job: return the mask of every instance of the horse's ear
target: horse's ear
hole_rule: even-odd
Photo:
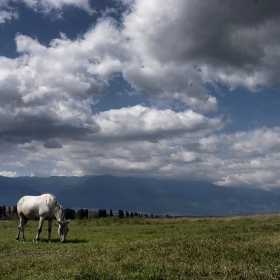
[[[70,218],[67,222],[67,224],[70,223],[70,219],[71,220]]]
[[[59,220],[57,220],[58,224],[62,225],[61,224],[63,223]]]

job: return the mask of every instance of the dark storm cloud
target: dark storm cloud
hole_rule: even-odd
[[[50,139],[48,140],[44,143],[44,147],[49,149],[53,149],[62,148],[62,144],[60,143],[55,139]]]
[[[145,1],[137,1],[133,8],[133,12],[124,19],[124,34],[131,39],[131,43],[134,49],[138,51],[138,59],[145,68],[132,68],[132,72],[125,73],[127,78],[137,87],[156,89],[160,88],[162,92],[168,91],[172,88],[171,84],[158,86],[160,80],[166,81],[166,77],[172,78],[184,68],[188,71],[184,79],[185,85],[181,80],[175,79],[178,85],[181,83],[185,86],[178,89],[188,96],[192,88],[187,89],[187,84],[201,85],[205,82],[222,82],[232,88],[242,86],[254,90],[260,86],[277,86],[278,82],[280,56],[278,51],[280,43],[280,32],[278,27],[280,22],[280,2],[275,0],[258,2],[237,0],[185,1],[178,0],[174,1],[155,1],[151,2]],[[202,69],[200,79],[190,67],[198,67]],[[168,72],[165,67],[170,68],[175,64],[178,71]],[[201,93],[202,89],[197,88],[201,98],[206,100]],[[148,81],[149,87],[145,87],[144,79]],[[152,69],[157,75],[150,75]],[[143,70],[147,67],[151,71]],[[148,72],[147,77],[142,74]],[[149,12],[143,13],[146,8]],[[154,68],[159,64],[158,69]]]
[[[236,67],[248,64],[255,64],[259,62],[265,54],[264,47],[267,42],[263,42],[263,37],[258,38],[259,31],[271,22],[279,23],[280,13],[280,2],[275,0],[271,1],[260,1],[257,6],[254,1],[232,0],[227,1],[221,0],[199,1],[181,1],[180,10],[177,15],[176,21],[169,21],[162,23],[162,28],[158,28],[158,34],[151,43],[158,44],[163,46],[163,50],[153,54],[158,57],[163,61],[176,59],[179,62],[192,60],[193,61],[208,62],[220,65],[229,64]],[[266,30],[266,38],[270,37],[270,41],[279,43],[279,37],[274,35],[279,35],[279,30]],[[252,35],[242,36],[242,32],[248,32],[252,31]]]
[[[5,123],[6,122],[0,122],[1,126],[0,133],[2,141],[18,144],[17,143],[21,144],[26,143],[33,141],[46,141],[45,145],[49,146],[53,143],[51,139],[55,138],[78,139],[87,135],[97,132],[99,129],[98,125],[84,126],[79,126],[72,123],[62,122],[48,115],[44,114],[37,116],[27,115],[23,114],[19,114],[19,115]]]

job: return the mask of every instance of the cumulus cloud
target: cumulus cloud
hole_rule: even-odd
[[[18,34],[15,38],[19,55],[15,60],[0,56],[0,86],[1,92],[0,99],[1,103],[0,114],[1,120],[0,133],[2,141],[17,143],[26,143],[35,140],[45,141],[45,148],[59,147],[59,141],[55,144],[52,139],[65,138],[77,139],[88,134],[96,133],[100,129],[92,115],[91,107],[94,103],[93,97],[106,94],[109,80],[112,73],[119,71],[120,65],[117,46],[121,37],[118,30],[111,24],[111,20],[103,20],[95,28],[86,33],[84,37],[71,41],[63,34],[58,38],[51,41],[49,46],[44,46],[36,40],[24,35]]]
[[[228,134],[213,134],[213,130],[219,130],[222,124],[220,119],[208,119],[203,116],[191,111],[177,113],[170,111],[137,106],[130,108],[103,112],[94,116],[94,122],[102,128],[93,134],[74,139],[68,137],[62,138],[53,138],[46,141],[34,138],[30,143],[17,144],[8,142],[4,151],[2,151],[0,164],[7,168],[9,162],[13,164],[23,162],[28,166],[33,168],[33,174],[58,175],[72,175],[101,174],[108,173],[121,176],[132,176],[202,180],[210,181],[223,186],[243,186],[263,188],[271,188],[279,186],[280,181],[278,167],[280,163],[279,148],[280,131],[278,127],[257,129],[253,131]]]
[[[58,140],[54,139],[49,139],[44,143],[44,147],[46,148],[53,149],[62,148],[62,145]]]
[[[160,110],[153,108],[148,108],[140,105],[129,108],[123,108],[119,110],[112,110],[100,113],[99,115],[95,116],[95,120],[101,129],[99,134],[93,137],[101,137],[103,142],[112,139],[117,142],[117,139],[129,141],[129,140],[140,141],[140,140],[147,141],[156,142],[163,139],[175,138],[187,134],[204,133],[221,129],[223,125],[222,121],[218,118],[209,119],[200,114],[196,113],[191,110],[177,113],[169,109],[164,110]]]
[[[194,1],[172,0],[160,1],[137,0],[123,2],[130,7],[129,12],[124,14],[121,27],[110,18],[100,19],[97,25],[91,29],[79,39],[72,41],[68,40],[62,33],[62,39],[54,39],[51,43],[52,48],[44,48],[22,34],[16,37],[18,51],[32,52],[37,63],[41,63],[42,56],[46,58],[51,58],[49,64],[64,70],[61,62],[65,62],[65,68],[74,70],[81,82],[88,82],[92,84],[89,93],[98,90],[102,93],[115,73],[122,73],[123,77],[138,91],[145,91],[151,95],[153,99],[165,99],[166,103],[178,102],[196,110],[200,109],[204,111],[217,110],[218,106],[216,98],[210,95],[205,86],[208,83],[217,83],[221,82],[233,89],[242,86],[254,91],[262,87],[277,87],[278,83],[279,46],[278,21],[280,13],[280,4],[276,1],[269,2],[265,1],[253,2],[212,0],[214,1]],[[75,5],[86,10],[90,11],[90,5],[88,1],[62,0],[58,1],[46,0],[42,1],[24,0],[29,7],[52,7],[61,9],[65,5]],[[75,87],[76,83],[71,83],[69,87]],[[91,82],[86,74],[91,74]],[[77,84],[77,88],[85,86]],[[25,99],[35,99],[30,96]],[[65,81],[65,87],[69,84]]]
[[[17,177],[18,176],[17,172],[3,171],[1,171],[0,174],[0,176],[9,177]]]
[[[116,27],[115,22],[111,19],[102,19],[95,27],[91,29],[82,37],[72,41],[63,34],[58,38],[51,41],[49,46],[44,46],[36,40],[24,35],[18,34],[15,39],[20,56],[14,59],[0,58],[1,71],[0,86],[2,90],[1,99],[2,103],[0,112],[3,122],[0,132],[3,140],[23,143],[35,140],[45,140],[64,137],[77,138],[100,131],[109,137],[111,131],[106,122],[92,116],[91,107],[94,102],[92,98],[106,94],[108,84],[115,73],[127,71],[134,62],[129,46],[120,29]],[[159,139],[170,132],[177,133],[185,132],[189,123],[184,123],[183,118],[189,120],[190,116],[201,126],[207,126],[209,120],[191,111],[176,114],[170,110],[166,110],[162,115],[155,118],[158,111],[147,110],[140,106],[134,108],[134,109],[103,113],[113,119],[122,118],[122,114],[127,115],[122,119],[132,116],[131,111],[139,112],[133,117],[138,118],[138,114],[146,115],[145,127],[134,135],[139,138],[142,133],[144,140],[147,135],[152,139]],[[193,93],[189,99],[195,107],[216,107],[216,99],[203,94],[203,98],[207,98],[205,105],[198,104],[201,100]],[[179,74],[179,78],[172,77],[172,72],[175,76],[176,69],[166,69],[167,80],[162,87],[167,88],[179,81],[184,79]],[[164,122],[158,119],[167,121],[168,117],[177,118],[180,122],[174,122],[174,127],[164,126]],[[222,124],[219,120],[214,119],[209,122],[216,122],[214,130]],[[122,129],[123,124],[114,127],[115,130]],[[187,128],[187,129],[195,131],[195,125]],[[154,123],[148,124],[150,117]],[[131,130],[127,137],[132,137]],[[147,91],[153,95],[152,90]],[[136,121],[135,125],[139,125]]]
[[[87,91],[83,90],[84,97],[99,90],[101,94],[105,92],[110,79],[117,73],[122,73],[123,77],[138,91],[146,91],[155,100],[164,100],[167,104],[175,101],[193,109],[205,111],[217,110],[218,106],[216,98],[210,95],[205,86],[209,83],[216,83],[221,82],[228,85],[231,89],[242,86],[254,91],[265,86],[277,86],[278,66],[279,55],[277,50],[279,46],[278,33],[278,22],[279,4],[273,1],[273,6],[262,0],[259,4],[217,0],[209,2],[199,1],[164,1],[142,1],[130,2],[131,12],[123,15],[122,27],[116,24],[112,18],[101,18],[97,24],[79,39],[71,41],[62,33],[60,39],[54,39],[51,43],[51,48],[44,47],[23,35],[18,35],[16,39],[19,52],[32,53],[32,62],[39,64],[44,59],[43,67],[65,70],[69,73],[72,69],[79,83],[71,77],[67,80],[60,76],[65,88],[83,88],[87,87]],[[34,99],[41,93],[40,89],[24,98],[29,101]],[[67,4],[74,4],[70,1],[55,1],[57,7]],[[87,7],[88,1],[74,1],[81,7]],[[26,1],[29,6],[36,6],[38,1]],[[44,5],[54,5],[53,1],[43,1]]]
[[[223,82],[231,88],[242,86],[254,91],[260,86],[278,86],[277,76],[279,76],[278,66],[279,60],[279,27],[280,4],[276,1],[259,1],[257,5],[252,1],[224,1],[220,0],[208,1],[186,1],[182,0],[172,1],[144,1],[140,0],[131,5],[133,11],[124,19],[124,34],[131,39],[131,44],[138,55],[138,60],[147,70],[138,67],[138,71],[141,77],[152,68],[160,80],[164,78],[164,68],[175,67],[178,73],[184,69],[188,71],[185,77],[185,83],[202,84],[203,79],[209,82]],[[199,75],[190,69],[194,66],[206,71],[201,71]],[[185,84],[176,92],[188,91]],[[203,88],[197,94],[204,95]],[[159,91],[158,85],[153,91]],[[212,76],[209,80],[209,71]],[[157,70],[163,67],[163,71]]]
[[[120,0],[128,9],[121,19],[121,24],[110,18],[101,18],[87,32],[72,40],[62,33],[47,45],[42,45],[39,41],[24,34],[16,34],[15,40],[19,56],[13,59],[0,56],[0,147],[1,155],[0,166],[4,171],[13,166],[32,169],[33,174],[72,175],[99,174],[129,175],[168,178],[207,180],[222,185],[243,185],[265,187],[276,187],[280,182],[278,175],[280,140],[279,128],[261,128],[251,131],[224,134],[220,132],[224,124],[221,116],[207,117],[206,112],[218,110],[218,101],[207,89],[208,84],[223,84],[233,89],[239,86],[255,91],[263,87],[277,87],[279,74],[279,27],[280,4],[276,1],[259,1],[258,5],[251,1],[237,1],[147,0]],[[151,108],[141,105],[106,111],[93,114],[92,110],[97,98],[104,96],[111,82],[119,74],[137,92],[146,92],[154,102]],[[54,9],[62,9],[66,5],[73,5],[90,13],[94,13],[88,1],[56,0],[25,0],[26,5],[37,11],[48,12]],[[7,7],[7,0],[0,8],[0,23],[17,17],[16,11]],[[17,172],[3,171],[6,176],[16,176]]]
[[[204,86],[203,75],[196,68],[196,63],[190,60],[178,61],[175,56],[178,51],[176,48],[184,40],[178,33],[176,38],[171,37],[177,33],[177,21],[180,17],[179,11],[182,1],[178,1],[175,5],[169,1],[162,3],[155,1],[136,1],[132,8],[132,12],[124,17],[124,28],[122,32],[125,37],[129,39],[128,45],[133,52],[131,52],[131,59],[123,70],[124,77],[134,88],[148,92],[154,98],[160,98],[164,97],[166,101],[177,100],[192,107],[194,100],[201,101],[208,104],[209,99],[209,95]],[[217,103],[215,98],[211,96],[212,106],[200,107],[204,109],[217,109]],[[185,26],[180,27],[185,29]]]
[[[0,10],[0,24],[3,23],[4,23],[8,20],[10,20],[14,18],[18,18],[18,14],[15,12],[8,11],[4,10]]]
[[[113,175],[150,177],[202,180],[210,181],[223,186],[245,186],[257,188],[271,188],[278,187],[280,182],[278,167],[280,163],[280,157],[278,152],[279,144],[276,139],[280,139],[280,128],[263,128],[245,133],[238,132],[229,134],[208,135],[207,131],[202,129],[195,134],[187,132],[168,137],[163,137],[157,141],[150,141],[151,137],[135,137],[135,127],[127,125],[126,132],[122,123],[123,133],[121,142],[119,130],[116,134],[114,142],[112,125],[109,141],[100,130],[95,137],[103,139],[84,139],[79,144],[74,141],[64,141],[63,147],[59,149],[45,149],[39,146],[34,158],[30,155],[26,159],[28,163],[39,159],[43,162],[52,158],[55,163],[50,171],[52,175],[68,175],[103,174],[105,170]],[[248,142],[259,143],[258,153],[252,152],[243,144]],[[138,122],[145,122],[145,116]],[[133,138],[127,137],[130,132]],[[104,121],[109,121],[105,117],[103,115]],[[157,115],[163,112],[158,111]],[[143,129],[139,126],[139,130]]]
[[[213,154],[219,161],[219,167],[213,177],[220,178],[215,180],[218,185],[232,186],[230,185],[258,187],[260,186],[268,188],[278,187],[280,182],[277,169],[280,160],[279,147],[279,141],[278,141],[280,134],[279,126],[271,129],[265,127],[247,132],[237,132],[229,135],[223,134],[201,139],[203,144],[214,152]]]
[[[83,9],[89,13],[89,14],[93,14],[95,12],[91,7],[88,0],[23,0],[27,6],[35,10],[36,11],[41,11],[45,13],[50,13],[52,10],[57,9],[61,10],[65,5],[70,5]]]
[[[2,24],[6,22],[7,21],[11,21],[13,19],[18,19],[18,12],[13,8],[8,5],[8,0],[2,0],[0,3],[0,24]]]
[[[1,118],[1,131],[2,139],[9,141],[12,139],[21,139],[13,141],[30,141],[33,139],[46,139],[60,137],[74,137],[74,135],[80,136],[94,132],[99,129],[92,117],[92,113],[90,107],[93,103],[92,96],[105,94],[107,90],[107,81],[97,73],[90,74],[91,62],[87,59],[91,56],[87,51],[85,46],[81,45],[79,41],[72,42],[62,35],[63,38],[54,40],[49,47],[45,47],[35,40],[23,35],[16,35],[17,50],[21,54],[18,58],[10,59],[0,56],[1,74],[0,80],[1,96],[0,94],[1,106],[0,112]]]

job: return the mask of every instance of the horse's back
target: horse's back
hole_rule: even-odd
[[[23,215],[27,218],[31,220],[37,220],[41,217],[39,216],[44,216],[47,218],[51,218],[53,217],[53,213],[51,211],[52,205],[55,199],[54,195],[48,194],[42,194],[44,195],[36,196],[25,196],[20,199],[17,204],[17,211],[19,216]]]

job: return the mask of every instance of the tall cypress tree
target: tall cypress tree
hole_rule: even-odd
[[[124,217],[124,211],[123,210],[119,210],[118,215],[120,219],[123,219]]]

